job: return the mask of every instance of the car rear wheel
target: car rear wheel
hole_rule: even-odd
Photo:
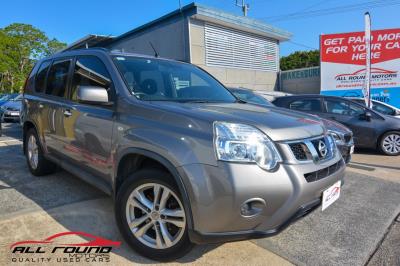
[[[25,145],[24,143],[25,150],[25,154],[27,161],[28,166],[31,173],[36,176],[41,176],[46,175],[52,173],[56,170],[56,165],[44,157],[43,151],[40,145],[37,134],[35,129],[30,128],[25,135]]]
[[[383,135],[380,142],[380,149],[383,154],[391,156],[395,156],[400,155],[400,132],[396,132],[392,131],[394,132],[388,132]]]
[[[116,205],[116,219],[121,232],[125,239],[132,248],[143,256],[160,261],[169,261],[181,257],[191,250],[192,245],[188,237],[187,218],[178,189],[169,182],[171,178],[168,173],[158,170],[143,169],[136,172],[129,177],[123,184],[117,196]]]

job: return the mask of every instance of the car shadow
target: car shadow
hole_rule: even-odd
[[[61,226],[72,232],[85,232],[115,241],[122,241],[121,247],[111,250],[114,254],[134,263],[153,264],[157,262],[139,255],[131,249],[121,236],[115,222],[113,201],[109,196],[66,171],[60,170],[56,173],[38,178],[30,174],[22,150],[21,143],[15,140],[21,140],[22,135],[20,125],[3,125],[3,135],[0,141],[14,143],[0,146],[0,193],[0,217],[6,217],[13,213],[18,213],[25,210],[29,212],[36,211],[44,211]],[[220,245],[217,244],[195,246],[192,251],[185,256],[175,261],[179,263],[189,263],[197,260]],[[61,232],[50,232],[55,234]]]
[[[355,153],[359,154],[372,155],[380,155],[385,156],[375,149],[363,148],[355,148]]]
[[[367,155],[377,155],[383,158],[381,159],[383,160],[386,158],[392,158],[392,156],[385,155],[380,153],[379,151],[372,149],[360,148],[355,149],[355,151],[356,154]],[[400,170],[400,167],[387,165],[376,163],[377,164],[371,163],[359,162],[355,162],[359,165],[367,167],[380,168],[388,169],[393,170]]]

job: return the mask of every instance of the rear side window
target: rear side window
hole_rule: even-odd
[[[322,112],[321,103],[319,99],[300,99],[302,100],[298,100],[291,102],[289,108],[292,109],[302,111],[303,111]]]
[[[71,60],[67,59],[69,60],[58,61],[54,62],[49,71],[47,81],[46,94],[62,97],[66,96],[67,89],[67,85],[69,69],[71,62]]]
[[[71,98],[73,101],[77,101],[77,90],[79,86],[94,86],[106,88],[108,91],[110,86],[111,81],[111,77],[104,64],[100,59],[94,56],[82,56],[77,58],[75,65],[71,89]],[[109,92],[109,99],[110,97],[110,90]]]
[[[35,84],[35,91],[38,92],[45,92],[46,76],[51,62],[49,59],[48,61],[44,61],[41,65],[36,75]]]

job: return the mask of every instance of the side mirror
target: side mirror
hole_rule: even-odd
[[[360,114],[360,119],[362,120],[371,121],[372,117],[372,116],[371,112],[367,111],[363,114],[361,116]]]
[[[109,102],[107,90],[105,88],[96,86],[79,86],[77,90],[77,98],[79,102],[91,104],[102,104],[104,105],[111,104],[111,102]]]

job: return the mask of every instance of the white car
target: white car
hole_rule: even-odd
[[[290,96],[293,95],[293,94],[281,91],[269,91],[259,90],[255,90],[254,92],[262,96],[269,101],[273,101],[276,97],[286,96]]]
[[[386,103],[379,101],[375,100],[371,100],[372,102],[372,109],[375,111],[385,115],[389,115],[400,119],[400,109]],[[350,98],[351,100],[359,103],[364,104],[365,102],[363,98]]]

